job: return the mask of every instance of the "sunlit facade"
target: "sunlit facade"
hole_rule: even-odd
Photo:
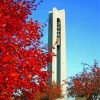
[[[52,75],[49,81],[51,82],[54,81],[58,83],[56,84],[62,84],[60,85],[64,84],[65,81],[63,80],[66,80],[66,38],[65,23],[65,11],[63,10],[58,10],[55,8],[54,7],[52,12],[51,10],[49,13],[49,27],[48,42],[49,50],[50,50],[55,54],[57,55],[53,57],[53,61],[52,64],[49,65],[49,70],[53,71],[52,72]],[[66,85],[63,85],[62,90],[63,90],[63,94],[66,94]],[[51,48],[53,45],[55,49],[52,48],[51,50]],[[66,100],[66,96],[65,98],[62,100]]]

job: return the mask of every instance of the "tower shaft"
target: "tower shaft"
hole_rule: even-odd
[[[64,80],[66,80],[66,36],[65,32],[66,34],[65,27],[65,11],[63,10],[57,10],[55,7],[52,12],[51,10],[49,13],[49,30],[48,39],[48,43],[49,51],[50,49],[56,56],[53,57],[53,61],[52,62],[49,66],[49,70],[53,71],[52,72],[52,75],[50,79],[50,82],[55,81],[53,82],[58,82],[56,83],[64,86],[62,86],[62,90],[65,95],[66,91],[66,85],[63,85],[64,84]],[[52,50],[51,48],[53,45],[55,49],[52,48]],[[66,100],[65,98],[64,100]]]

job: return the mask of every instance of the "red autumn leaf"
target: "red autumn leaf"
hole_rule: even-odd
[[[99,100],[100,88],[100,68],[97,64],[96,61],[93,66],[90,70],[90,73],[89,71],[85,69],[86,70],[83,70],[82,74],[79,74],[74,77],[69,78],[71,79],[69,83],[68,81],[68,83],[69,96],[81,97],[85,97],[86,99],[87,100],[92,100],[96,99],[97,100],[98,99]]]
[[[2,59],[4,63],[6,63],[10,61],[11,60],[9,55],[5,55],[5,57],[4,55]]]
[[[20,95],[23,96],[24,92],[27,92],[28,90],[28,100],[32,100],[35,92],[37,91],[41,91],[41,87],[40,87],[39,83],[46,83],[49,77],[48,78],[49,74],[48,71],[43,72],[41,69],[46,69],[48,63],[51,62],[52,55],[49,53],[47,53],[46,49],[43,49],[41,45],[41,33],[39,33],[39,29],[40,25],[39,22],[36,22],[31,19],[28,18],[28,17],[32,12],[32,8],[34,9],[35,2],[30,2],[30,0],[0,0],[0,100],[11,100],[17,97],[13,94],[15,93],[19,94],[18,90],[20,90],[22,94]]]

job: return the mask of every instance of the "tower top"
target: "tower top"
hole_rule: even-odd
[[[53,11],[56,11],[58,9],[55,7],[54,6]]]
[[[60,10],[55,7],[54,7],[52,11],[49,11],[49,13],[56,12],[65,12],[65,10],[63,9]]]

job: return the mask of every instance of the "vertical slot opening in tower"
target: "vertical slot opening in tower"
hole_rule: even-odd
[[[57,18],[57,83],[60,84],[61,80],[61,22],[59,18]]]

